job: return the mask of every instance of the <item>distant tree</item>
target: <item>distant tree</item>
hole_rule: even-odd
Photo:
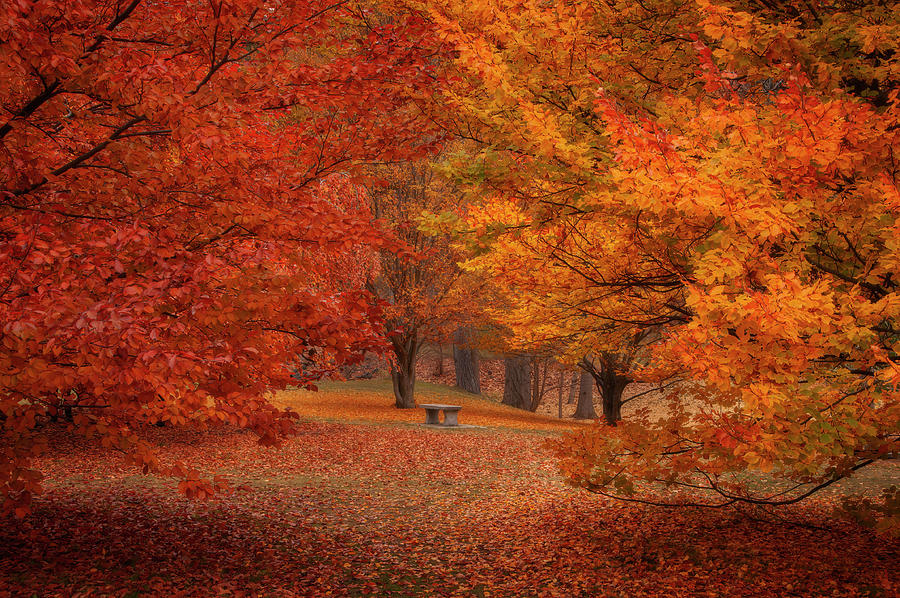
[[[597,417],[593,401],[594,377],[586,370],[582,370],[579,376],[578,398],[574,418],[579,419],[596,419]]]
[[[461,389],[474,394],[480,394],[480,366],[477,347],[474,342],[474,336],[470,328],[463,326],[456,329],[454,335],[453,354],[455,366],[456,386]]]
[[[367,276],[367,287],[388,304],[384,313],[386,330],[393,353],[391,372],[396,408],[415,408],[414,392],[416,359],[425,340],[443,341],[469,306],[468,293],[459,291],[466,279],[456,264],[455,254],[445,235],[422,232],[417,221],[422,212],[457,209],[451,184],[437,174],[434,162],[420,160],[377,167],[370,170],[369,201],[373,215],[385,224],[405,244],[406,252],[382,251]]]
[[[530,409],[532,402],[532,367],[533,357],[529,355],[513,355],[504,358],[504,391],[502,403],[508,405],[522,409]]]

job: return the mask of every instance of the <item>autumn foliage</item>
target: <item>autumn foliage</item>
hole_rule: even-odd
[[[55,437],[53,451],[39,460],[46,477],[46,499],[35,501],[33,514],[23,520],[9,519],[0,529],[0,593],[66,595],[74,594],[354,596],[531,597],[614,596],[889,596],[898,594],[898,542],[828,518],[829,497],[790,508],[790,524],[761,512],[662,510],[601,498],[565,484],[558,475],[556,459],[543,445],[553,420],[470,397],[459,414],[461,422],[477,421],[485,429],[449,430],[414,428],[404,421],[413,411],[394,409],[388,380],[375,385],[352,383],[325,386],[322,392],[290,391],[275,399],[293,404],[307,421],[280,448],[259,448],[248,433],[219,429],[203,433],[171,427],[151,430],[146,436],[160,454],[192,463],[203,472],[226,471],[241,481],[238,490],[203,501],[188,500],[172,490],[170,479],[138,475],[108,451],[77,437]],[[446,389],[428,388],[425,397],[442,402],[460,398]],[[308,421],[321,416],[333,421]]]
[[[650,332],[657,336],[638,376],[651,380],[676,374],[686,381],[669,397],[668,416],[660,420],[640,415],[613,429],[601,426],[572,436],[558,447],[569,480],[594,491],[657,503],[723,505],[742,503],[789,504],[896,453],[900,420],[898,347],[900,214],[896,157],[900,131],[897,45],[900,21],[889,3],[820,2],[780,3],[742,1],[562,3],[483,2],[475,7],[450,0],[428,3],[427,11],[457,50],[462,77],[444,99],[456,109],[445,122],[488,148],[464,166],[473,194],[484,198],[483,215],[470,222],[496,241],[478,267],[497,274],[521,299],[513,324],[525,324],[615,353],[635,334]],[[757,491],[751,482],[759,475],[782,481],[778,491]],[[881,521],[884,528],[896,527],[896,514]],[[896,505],[895,490],[887,491],[887,503]],[[652,482],[667,486],[669,493],[659,494]]]
[[[408,104],[410,91],[434,84],[432,44],[421,20],[400,15],[387,22],[373,18],[371,8],[324,1],[24,1],[3,3],[0,13],[0,318],[0,487],[5,509],[23,514],[42,477],[28,462],[46,446],[45,427],[50,420],[68,420],[71,428],[125,454],[145,470],[165,471],[184,477],[183,491],[204,495],[213,489],[184,466],[160,462],[140,437],[140,428],[153,423],[199,426],[229,423],[253,429],[266,445],[290,430],[292,418],[268,405],[264,394],[296,377],[306,383],[368,348],[383,346],[377,315],[360,285],[347,284],[332,257],[361,245],[386,247],[385,236],[345,199],[332,173],[349,172],[359,160],[395,159],[428,151]]]
[[[440,171],[443,159],[437,158],[371,167],[366,193],[371,213],[404,244],[406,254],[389,249],[377,253],[371,267],[366,269],[366,287],[384,303],[383,318],[387,335],[393,352],[391,370],[397,408],[414,408],[415,364],[420,349],[425,342],[445,342],[456,325],[470,317],[476,303],[477,285],[468,283],[457,263],[461,256],[451,245],[446,234],[425,231],[419,226],[422,213],[445,210],[462,211],[454,186]]]
[[[97,582],[107,554],[129,553],[156,594],[203,593],[527,595],[681,594],[894,594],[896,587],[896,541],[832,519],[832,510],[886,533],[900,532],[900,501],[894,460],[900,451],[900,14],[889,2],[736,0],[560,2],[525,0],[360,0],[13,0],[0,5],[0,517],[0,571],[17,573],[19,589],[76,593],[67,579],[49,579],[36,563],[64,563],[55,542],[77,546],[73,575],[91,592],[109,593],[135,584],[119,569]],[[583,427],[456,394],[467,429],[419,429],[413,389],[416,353],[424,339],[472,336],[475,307],[487,299],[497,326],[476,331],[496,346],[590,370],[603,396],[605,422]],[[395,352],[393,392],[315,392],[314,383],[371,352]],[[671,386],[655,407],[621,415],[621,392],[631,380]],[[710,517],[650,511],[647,505],[715,508]],[[887,487],[876,495],[844,496],[861,478]],[[791,526],[757,528],[780,521],[776,505],[797,517]],[[134,530],[150,530],[148,545],[134,548]],[[47,488],[55,504],[31,500]],[[168,568],[165,580],[151,565],[161,559]]]

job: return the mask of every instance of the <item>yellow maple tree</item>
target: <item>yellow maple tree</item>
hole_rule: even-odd
[[[442,99],[454,115],[445,122],[484,147],[478,159],[459,166],[470,192],[486,204],[479,219],[468,223],[482,233],[477,268],[504,278],[528,307],[515,313],[516,324],[579,334],[596,348],[616,351],[629,336],[657,329],[646,358],[647,372],[678,373],[686,380],[670,397],[665,419],[639,413],[613,430],[598,427],[571,436],[558,447],[568,479],[598,492],[654,502],[688,502],[713,506],[739,503],[790,504],[897,452],[900,426],[898,346],[900,230],[896,147],[900,146],[897,48],[900,18],[886,3],[729,1],[554,3],[519,0],[466,3],[437,0],[418,4],[457,50],[458,82]],[[645,482],[660,482],[695,496],[643,494]],[[747,470],[769,477],[778,489],[752,490]],[[897,525],[896,514],[881,519],[884,528]],[[578,305],[579,318],[562,317]],[[885,504],[897,504],[892,490]]]

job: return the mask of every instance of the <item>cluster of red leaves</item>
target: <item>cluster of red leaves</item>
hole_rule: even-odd
[[[370,23],[369,11],[326,1],[207,1],[21,0],[0,6],[0,268],[0,509],[25,515],[32,495],[40,493],[40,472],[28,463],[46,444],[40,428],[48,420],[69,416],[73,430],[129,453],[142,466],[160,472],[157,456],[133,433],[136,426],[158,422],[201,427],[225,423],[253,429],[265,445],[290,431],[291,421],[259,399],[266,391],[288,385],[292,373],[308,381],[320,377],[322,363],[354,361],[363,350],[381,347],[379,314],[358,282],[341,274],[345,258],[368,247],[392,246],[348,192],[346,178],[356,162],[399,159],[429,151],[434,141],[407,107],[414,90],[435,85],[433,46],[423,20],[398,14],[386,24]],[[205,494],[213,489],[182,466],[167,471],[184,479],[186,492]]]
[[[203,469],[228,474],[241,489],[201,502],[186,500],[159,478],[139,476],[90,444],[57,443],[40,465],[48,474],[46,495],[35,502],[31,518],[5,521],[0,530],[0,595],[39,595],[508,596],[782,596],[786,595],[889,596],[900,591],[897,575],[899,545],[863,530],[826,520],[820,505],[810,504],[789,513],[797,521],[813,522],[828,529],[756,521],[733,511],[666,511],[608,501],[562,484],[541,435],[513,430],[434,430],[392,425],[352,425],[322,422],[302,424],[300,434],[278,449],[260,449],[248,434],[232,430],[201,434],[166,428],[147,432],[166,458],[192,461]],[[336,404],[338,392],[323,396]]]

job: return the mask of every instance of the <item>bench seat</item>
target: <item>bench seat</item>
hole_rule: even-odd
[[[455,426],[459,425],[457,415],[462,406],[441,404],[423,404],[419,406],[426,410],[426,424],[441,425],[439,416],[440,412],[444,411],[444,426]]]

